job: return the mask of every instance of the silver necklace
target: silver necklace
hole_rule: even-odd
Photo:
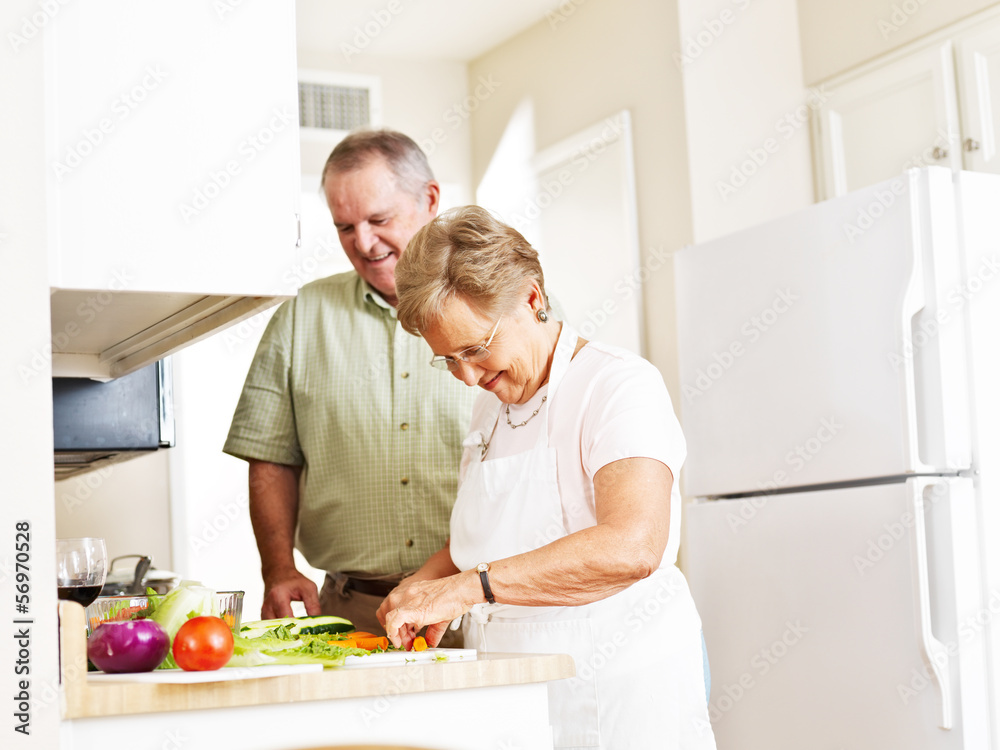
[[[547,395],[544,395],[540,403],[539,407],[535,409],[529,417],[519,424],[513,424],[510,419],[510,412],[509,403],[506,407],[506,420],[508,425],[513,429],[525,426],[529,422],[538,414],[542,406],[547,401]]]
[[[483,461],[489,449],[496,431],[496,428],[499,422],[499,410],[494,425],[488,440],[482,441],[480,446],[481,450],[481,461]]]

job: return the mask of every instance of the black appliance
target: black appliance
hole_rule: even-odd
[[[133,373],[105,382],[84,378],[53,378],[54,469],[57,480],[102,467],[108,464],[174,445],[173,399],[170,360],[166,358]]]

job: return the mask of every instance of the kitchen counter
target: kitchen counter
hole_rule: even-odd
[[[573,676],[575,667],[569,655],[489,654],[475,660],[360,668],[337,668],[303,674],[191,684],[100,682],[87,679],[84,609],[73,602],[60,602],[60,628],[63,736],[80,749],[110,731],[150,736],[149,748],[162,748],[164,733],[183,727],[184,748],[210,747],[239,738],[240,748],[298,748],[332,741],[371,741],[418,742],[425,747],[470,749],[479,747],[470,732],[485,743],[481,747],[497,748],[499,741],[518,748],[550,748],[551,736],[548,723],[546,682]],[[337,716],[335,736],[316,719],[332,713]],[[280,739],[270,736],[264,725],[283,727]],[[504,726],[497,718],[518,716],[517,726]],[[143,748],[141,741],[130,739],[130,747]],[[491,707],[484,715],[484,701]],[[226,731],[218,735],[220,723]]]

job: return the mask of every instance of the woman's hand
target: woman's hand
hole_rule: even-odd
[[[429,646],[434,647],[439,643],[451,621],[461,616],[475,604],[485,601],[476,571],[466,571],[448,577],[431,580],[405,580],[388,595],[377,610],[377,617],[384,627],[390,640],[395,646],[409,649],[418,632],[427,625],[426,639]]]

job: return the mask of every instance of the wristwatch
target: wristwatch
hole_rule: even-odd
[[[492,592],[487,574],[490,568],[489,562],[482,562],[475,568],[479,574],[485,598],[489,604],[496,604],[495,599]]]

